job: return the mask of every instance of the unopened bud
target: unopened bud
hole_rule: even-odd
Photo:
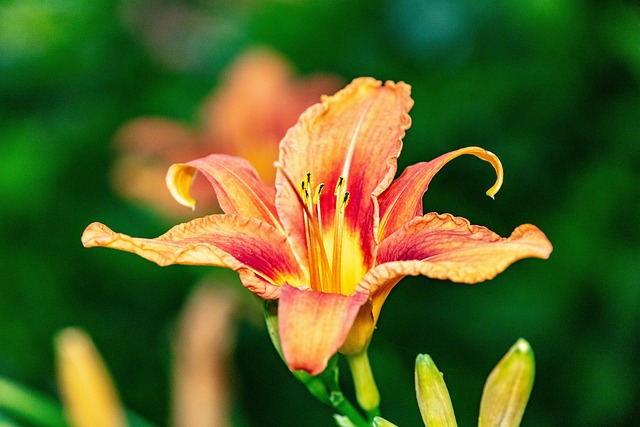
[[[480,406],[479,427],[515,427],[519,426],[532,389],[535,373],[535,364],[533,352],[528,342],[521,337],[511,348],[489,375],[485,385]]]
[[[117,427],[126,426],[126,418],[110,376],[101,358],[89,337],[82,331],[72,328],[67,328],[58,335],[55,341],[57,356],[57,368],[58,380],[69,421],[74,427]]]
[[[457,427],[455,416],[449,394],[444,381],[443,376],[429,355],[423,354],[417,355],[415,370],[416,393],[419,406],[423,421],[426,427]]]

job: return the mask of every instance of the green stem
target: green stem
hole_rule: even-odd
[[[336,393],[332,393],[330,400],[332,406],[336,411],[345,416],[349,418],[352,423],[356,426],[361,427],[370,427],[371,424],[363,417],[360,413],[349,401],[341,392]]]
[[[380,400],[380,396],[371,368],[367,352],[365,349],[360,353],[353,355],[347,356],[348,361],[354,382],[356,396],[359,404],[365,411],[370,419],[380,414],[379,408]]]

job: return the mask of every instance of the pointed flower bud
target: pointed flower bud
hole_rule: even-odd
[[[521,338],[514,344],[490,374],[485,385],[480,408],[479,427],[519,427],[534,381],[535,367],[534,354],[528,342]]]
[[[91,340],[84,332],[74,328],[67,328],[56,337],[57,369],[59,385],[69,421],[75,427],[123,427],[127,425],[125,416],[116,391],[106,367]]]
[[[423,421],[426,427],[457,427],[453,409],[449,394],[444,381],[443,376],[429,355],[423,354],[417,355],[415,370],[415,378],[417,398]]]

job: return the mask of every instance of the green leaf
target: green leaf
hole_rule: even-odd
[[[53,399],[37,392],[30,390],[25,387],[4,378],[0,378],[0,409],[15,417],[35,425],[46,427],[68,427],[62,407]]]

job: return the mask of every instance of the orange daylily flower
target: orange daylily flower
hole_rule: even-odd
[[[393,181],[405,131],[411,125],[408,112],[413,104],[408,84],[388,82],[384,84],[371,78],[358,78],[338,93],[307,109],[281,142],[275,187],[265,184],[247,160],[226,155],[213,154],[187,163],[172,165],[167,174],[167,183],[176,200],[187,207],[196,205],[188,190],[197,172],[204,175],[214,187],[224,214],[207,216],[175,227],[156,239],[134,238],[114,232],[99,222],[91,224],[81,238],[85,246],[103,246],[135,253],[160,265],[190,264],[228,267],[238,271],[244,285],[263,299],[278,299],[278,325],[283,355],[291,370],[303,369],[314,375],[323,371],[329,358],[339,350],[348,355],[358,355],[366,350],[386,296],[399,280],[406,275],[420,275],[466,283],[475,283],[492,278],[516,260],[529,257],[547,258],[553,248],[544,234],[533,225],[521,225],[506,239],[483,227],[471,225],[464,218],[422,212],[422,197],[431,179],[444,164],[461,154],[470,154],[489,162],[499,177],[487,194],[494,196],[502,182],[502,166],[494,154],[477,147],[464,148],[407,168],[399,178]]]
[[[114,138],[118,156],[113,169],[112,178],[114,189],[125,198],[142,202],[172,217],[187,219],[187,214],[184,209],[176,204],[168,191],[162,191],[167,168],[172,164],[202,157],[214,152],[238,156],[250,159],[265,182],[272,182],[275,177],[273,162],[277,159],[279,141],[306,108],[315,103],[322,94],[335,92],[341,85],[340,78],[327,74],[316,74],[303,79],[295,78],[293,67],[280,55],[266,48],[253,48],[239,57],[224,74],[221,84],[204,103],[200,110],[201,129],[195,130],[179,122],[159,117],[144,117],[136,119],[119,129]],[[195,215],[213,213],[218,207],[206,181],[197,180],[192,190],[200,202]]]

